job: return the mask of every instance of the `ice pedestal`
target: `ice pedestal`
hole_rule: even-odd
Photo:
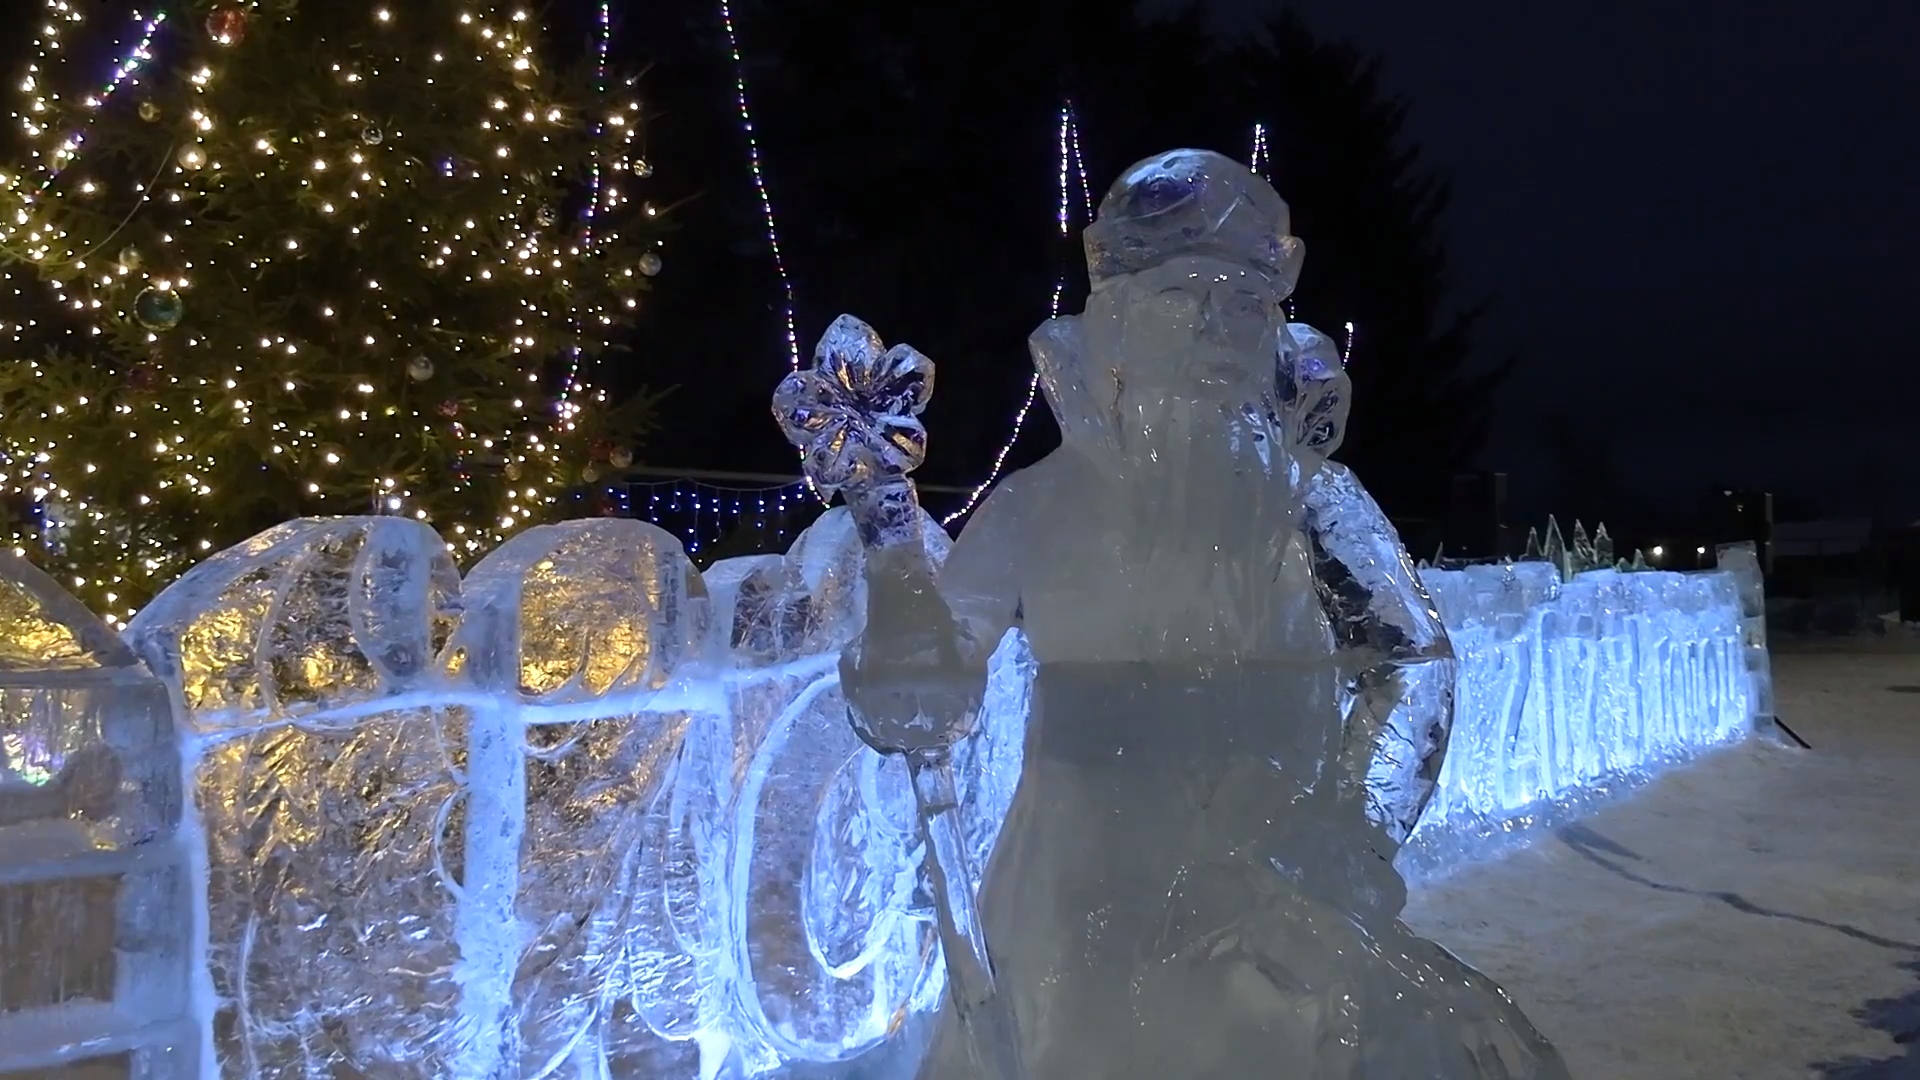
[[[107,627],[39,571],[9,556],[0,556],[0,1077],[139,1076],[162,1080],[195,1076],[202,1053],[196,907],[200,895],[192,852],[183,840],[180,762],[166,689]]]

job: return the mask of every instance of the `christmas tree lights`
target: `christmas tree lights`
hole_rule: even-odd
[[[431,522],[464,560],[560,509],[563,494],[627,460],[631,415],[585,381],[585,363],[609,350],[659,261],[645,235],[652,212],[630,190],[651,169],[632,157],[643,120],[638,102],[608,89],[605,2],[596,49],[578,72],[550,62],[530,11],[459,0],[214,3],[145,18],[103,90],[70,45],[85,19],[69,0],[51,0],[16,112],[26,151],[0,178],[0,329],[13,352],[0,361],[0,485],[9,544],[118,620],[194,561],[275,521],[308,514],[398,513]]]

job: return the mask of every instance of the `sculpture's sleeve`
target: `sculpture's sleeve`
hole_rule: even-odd
[[[1369,816],[1397,843],[1405,843],[1433,794],[1447,747],[1453,712],[1454,658],[1445,629],[1393,525],[1350,471],[1330,461],[1317,474],[1306,492],[1306,531],[1314,557],[1316,586],[1335,636],[1344,683],[1345,738],[1341,755],[1342,783],[1365,793]]]

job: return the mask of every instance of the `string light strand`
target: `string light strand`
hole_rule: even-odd
[[[780,241],[776,217],[765,176],[758,135],[749,101],[745,65],[729,0],[718,0],[718,9],[733,70],[736,107],[748,150],[749,168],[762,213],[766,238],[782,291],[784,334],[790,370],[797,370],[800,364],[800,350],[797,328],[796,295]],[[817,489],[809,476],[808,489],[825,505],[830,499]]]
[[[1056,220],[1062,240],[1071,237],[1072,181],[1077,178],[1082,204],[1086,209],[1088,221],[1092,215],[1092,200],[1083,158],[1080,151],[1079,135],[1071,101],[1062,105],[1058,120],[1058,196]],[[1025,425],[1039,396],[1041,381],[1037,370],[1031,376],[1022,402],[1015,414],[1011,432],[995,456],[991,467],[984,479],[969,492],[962,505],[942,518],[942,525],[950,525],[971,511],[1003,472],[1007,458],[1023,433]],[[1056,280],[1049,306],[1049,317],[1058,318],[1068,280],[1064,273]]]

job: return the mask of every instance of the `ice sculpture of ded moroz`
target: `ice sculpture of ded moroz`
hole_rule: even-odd
[[[1302,261],[1284,202],[1266,182],[1216,153],[1175,150],[1135,165],[1110,190],[1085,238],[1093,291],[1083,316],[1053,319],[1034,334],[1031,350],[1064,437],[1059,450],[999,484],[964,530],[943,568],[932,612],[924,589],[882,588],[890,563],[869,556],[869,634],[851,648],[841,672],[853,710],[897,696],[915,656],[872,636],[889,596],[962,640],[926,653],[922,702],[978,701],[979,687],[935,684],[979,678],[979,665],[953,665],[1021,625],[1039,665],[1022,778],[986,875],[979,906],[1001,1003],[1010,1007],[1026,1075],[1054,1080],[1209,1078],[1561,1078],[1562,1061],[1499,988],[1396,920],[1405,893],[1389,862],[1430,792],[1446,742],[1444,695],[1445,639],[1392,533],[1352,476],[1326,463],[1344,415],[1337,357],[1315,333],[1289,331],[1281,310]],[[959,1080],[976,1075],[977,1037],[949,1003],[919,1074],[922,1080]]]

